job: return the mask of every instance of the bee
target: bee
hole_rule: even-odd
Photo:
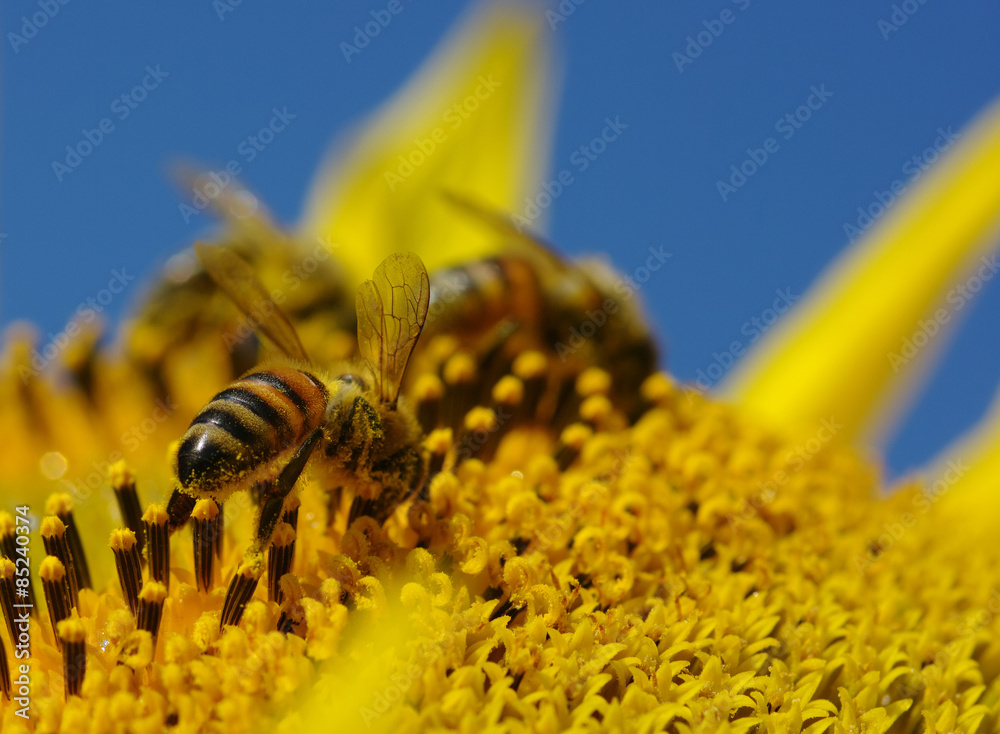
[[[456,335],[463,344],[480,344],[479,350],[487,349],[503,334],[508,343],[502,349],[508,357],[529,349],[539,349],[554,356],[552,366],[565,380],[594,365],[604,369],[612,376],[611,399],[631,420],[636,418],[643,408],[634,388],[656,371],[659,359],[657,349],[635,294],[625,286],[625,280],[606,262],[597,258],[568,262],[541,240],[520,230],[509,216],[489,209],[469,199],[450,192],[444,198],[458,210],[499,235],[505,243],[497,255],[434,271],[431,276],[431,322],[428,327],[428,338],[442,333]]]
[[[257,328],[284,354],[286,361],[255,368],[218,393],[194,419],[177,446],[171,465],[178,484],[167,505],[172,529],[185,524],[195,500],[208,497],[221,504],[237,491],[263,486],[253,547],[265,547],[280,517],[284,502],[311,456],[323,472],[322,479],[329,486],[355,489],[349,522],[364,514],[384,523],[398,505],[418,489],[426,472],[420,442],[423,437],[415,417],[399,394],[405,369],[425,324],[429,301],[429,279],[421,259],[412,253],[390,255],[359,288],[356,299],[358,347],[363,362],[346,364],[331,377],[312,365],[290,320],[270,298],[248,263],[230,249],[198,243],[194,248],[204,269],[235,304],[258,324]],[[261,303],[271,306],[261,314]]]

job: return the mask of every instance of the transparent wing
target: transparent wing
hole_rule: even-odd
[[[388,257],[376,269],[372,278],[361,285],[357,297],[358,339],[360,352],[374,373],[381,399],[384,403],[395,404],[406,365],[426,321],[430,292],[428,275],[420,258],[412,253],[398,253]]]
[[[517,256],[531,263],[541,272],[556,272],[570,270],[571,266],[556,253],[549,245],[530,233],[522,230],[510,215],[487,207],[478,202],[452,191],[446,190],[442,192],[444,200],[458,210],[504,237],[506,254]]]
[[[250,318],[256,329],[271,340],[283,353],[292,358],[307,361],[308,357],[293,326],[255,274],[251,266],[232,250],[197,242],[194,247],[200,261],[205,270],[240,310]]]

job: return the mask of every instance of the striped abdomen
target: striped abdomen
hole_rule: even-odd
[[[328,391],[320,380],[309,373],[288,367],[266,369],[246,375],[218,394],[195,418],[182,439],[176,456],[175,469],[178,480],[185,489],[208,493],[221,501],[248,478],[252,478],[271,461],[287,450],[296,448],[323,421],[328,401]]]

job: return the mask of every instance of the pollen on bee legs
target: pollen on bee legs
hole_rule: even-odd
[[[0,561],[0,606],[7,624],[10,641],[18,640],[14,630],[15,578],[16,570],[15,563],[9,559],[3,557]],[[24,579],[30,578],[23,575]]]
[[[14,517],[10,513],[0,511],[0,552],[6,559],[13,559],[17,557],[16,527]],[[28,595],[27,602],[30,606],[29,612],[32,617],[37,617],[38,613],[37,597],[32,578],[29,574],[27,590]]]
[[[168,514],[162,506],[154,503],[150,505],[142,517],[144,532],[147,539],[147,547],[146,551],[149,564],[149,578],[164,584],[169,590],[170,560]]]
[[[122,459],[111,466],[109,479],[115,495],[124,525],[134,533],[138,552],[142,556],[145,544],[144,530],[141,518],[141,508],[134,477]]]
[[[294,555],[296,535],[295,530],[292,525],[286,522],[278,524],[273,534],[268,556],[268,599],[281,605],[282,595],[279,582],[282,576],[291,571]]]
[[[587,425],[580,423],[573,423],[565,428],[562,432],[554,452],[554,456],[560,471],[563,471],[573,463],[579,455],[585,443],[593,434],[593,430]]]
[[[55,644],[61,648],[61,639],[58,634],[57,624],[71,615],[71,607],[65,566],[59,558],[49,555],[41,563],[39,569],[39,578],[41,579]]]
[[[199,591],[207,592],[212,588],[214,575],[217,542],[215,536],[219,524],[217,518],[220,513],[218,504],[213,499],[203,499],[197,501],[191,514],[193,525],[193,547],[195,574]]]
[[[117,571],[123,595],[133,615],[138,615],[139,593],[142,583],[141,559],[135,534],[132,530],[125,528],[113,530],[110,539],[110,546],[114,554]]]
[[[89,567],[83,547],[80,533],[75,522],[73,511],[74,505],[72,497],[67,493],[56,493],[49,496],[46,502],[46,513],[58,517],[66,527],[66,536],[73,559],[79,588],[92,588],[92,584]]]
[[[86,659],[85,642],[86,634],[84,626],[80,619],[74,617],[58,622],[58,636],[62,643],[64,666],[65,696],[79,696],[86,669]]]
[[[150,633],[152,638],[154,652],[162,615],[164,602],[167,595],[167,589],[161,582],[149,581],[143,585],[139,595],[139,609],[137,617],[137,627]]]
[[[40,533],[46,553],[59,559],[66,570],[66,576],[65,580],[69,593],[70,607],[78,607],[79,599],[78,593],[77,578],[74,568],[74,560],[66,536],[66,527],[57,516],[47,516],[42,521],[40,527]]]
[[[247,604],[252,597],[256,589],[263,570],[263,559],[259,553],[253,553],[239,567],[231,580],[226,596],[220,618],[220,630],[227,625],[238,625]],[[280,527],[289,527],[283,523]]]

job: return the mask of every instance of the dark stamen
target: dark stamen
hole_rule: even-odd
[[[46,502],[46,513],[57,516],[66,527],[66,536],[74,562],[78,588],[92,588],[92,583],[88,565],[82,542],[80,533],[76,525],[73,513],[74,505],[71,495],[65,493],[57,493],[49,496]]]
[[[66,579],[71,607],[79,607],[79,597],[74,562],[65,533],[66,527],[57,516],[47,516],[42,521],[40,527],[40,533],[46,553],[57,558],[61,561],[67,572]]]
[[[580,423],[573,423],[565,428],[562,432],[554,453],[554,457],[561,472],[575,461],[587,440],[593,435],[592,429],[587,425]]]
[[[0,553],[6,558],[16,562],[18,545],[16,539],[16,530],[15,517],[8,513],[0,511]],[[37,595],[35,591],[32,576],[27,575],[27,599],[21,601],[28,605],[30,615],[37,618],[38,614]]]
[[[161,582],[149,581],[143,585],[139,595],[139,609],[137,617],[137,625],[139,629],[149,632],[152,637],[154,654],[163,610],[164,601],[167,595],[167,589]]]
[[[133,615],[138,615],[139,599],[139,593],[142,583],[141,559],[135,534],[132,530],[123,528],[112,531],[110,539],[110,546],[114,554],[119,579],[123,595]]]
[[[71,613],[71,607],[65,566],[60,559],[54,556],[46,556],[39,568],[39,574],[42,584],[55,644],[61,648],[61,639],[58,634],[57,624],[69,617]]]
[[[215,535],[218,524],[219,506],[213,499],[203,499],[197,501],[191,514],[193,525],[193,544],[195,572],[198,589],[204,592],[210,591],[213,585],[216,542]]]
[[[149,564],[149,578],[164,584],[169,590],[170,562],[170,550],[169,543],[170,537],[168,525],[168,513],[160,504],[151,504],[143,515],[142,520],[147,543],[146,551]]]
[[[263,570],[263,560],[260,554],[252,554],[238,569],[231,580],[224,603],[220,619],[220,630],[226,625],[238,625],[247,604],[252,597],[256,589]],[[278,527],[288,527],[286,524]]]
[[[15,632],[14,626],[15,614],[14,610],[15,600],[15,583],[16,567],[14,561],[4,558],[0,560],[0,607],[2,607],[4,617],[6,621],[10,641],[15,644],[18,638]],[[18,579],[27,581],[29,576],[22,576]],[[27,603],[27,599],[22,599],[23,603]]]
[[[522,381],[524,389],[522,401],[524,419],[530,421],[535,420],[538,416],[539,409],[546,386],[547,380],[548,360],[542,353],[535,351],[527,351],[517,356],[512,367],[513,375]]]
[[[444,384],[438,376],[430,373],[422,373],[414,386],[414,394],[417,407],[417,417],[423,431],[429,433],[439,426],[439,421],[441,417],[441,403],[445,390]]]
[[[62,643],[64,666],[65,692],[67,698],[71,696],[79,696],[86,669],[86,659],[85,642],[86,634],[84,626],[79,618],[69,618],[58,623],[58,636]]]
[[[291,571],[294,555],[296,535],[293,527],[289,524],[283,522],[278,525],[273,534],[268,556],[268,600],[281,604],[282,596],[279,582],[282,576]]]
[[[135,534],[137,550],[141,558],[145,545],[144,529],[141,518],[141,508],[134,477],[128,469],[124,461],[119,461],[112,466],[110,472],[110,482],[115,494],[124,525]]]
[[[457,430],[461,428],[465,414],[473,406],[478,370],[476,361],[472,355],[466,352],[458,352],[450,357],[444,365],[443,377],[446,388],[442,400],[444,425]]]

